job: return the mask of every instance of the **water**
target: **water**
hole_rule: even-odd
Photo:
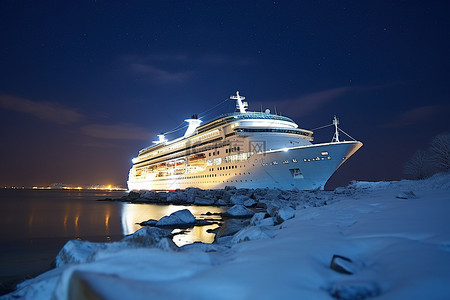
[[[141,228],[137,223],[150,219],[158,219],[181,209],[188,208],[198,220],[206,217],[202,215],[208,212],[216,213],[223,212],[223,209],[215,207],[139,204],[133,204],[120,202],[98,201],[94,200],[109,198],[120,198],[126,192],[83,190],[79,191],[71,190],[9,190],[1,189],[0,194],[0,283],[3,287],[15,281],[35,276],[49,269],[57,254],[62,247],[68,240],[77,239],[99,242],[107,242],[120,240],[124,236],[132,233]],[[197,241],[212,242],[215,237],[206,230],[216,228],[217,224],[208,226],[196,227],[182,235],[175,235],[174,242],[179,246]]]

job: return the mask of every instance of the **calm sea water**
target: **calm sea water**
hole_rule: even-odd
[[[204,218],[203,214],[207,212],[224,212],[221,208],[216,207],[136,204],[117,202],[95,201],[99,199],[110,198],[120,198],[125,192],[94,191],[86,190],[79,191],[67,190],[12,190],[0,189],[0,284],[13,280],[15,281],[35,276],[49,269],[52,262],[61,248],[68,240],[77,239],[99,242],[107,242],[120,240],[124,236],[132,233],[141,228],[137,223],[150,219],[158,219],[181,209],[187,208],[199,219]],[[208,226],[196,227],[185,234],[174,236],[174,242],[179,246],[197,241],[212,242],[215,236],[205,231],[217,227],[217,225]]]

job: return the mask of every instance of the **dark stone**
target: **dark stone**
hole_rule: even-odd
[[[331,269],[335,271],[340,273],[352,275],[353,271],[351,270],[352,260],[346,257],[339,255],[334,254],[331,261],[330,266]]]

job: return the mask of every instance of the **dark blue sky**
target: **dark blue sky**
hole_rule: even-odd
[[[310,129],[331,123],[334,113],[341,119],[341,128],[365,144],[337,173],[330,182],[332,186],[345,184],[350,180],[375,180],[402,178],[402,165],[418,148],[425,148],[432,136],[450,131],[450,30],[449,5],[444,1],[126,1],[0,1],[0,125],[2,162],[0,180],[1,185],[36,185],[60,182],[79,184],[101,183],[125,185],[131,158],[142,148],[149,145],[158,133],[170,130],[191,115],[205,111],[226,99],[237,90],[248,99],[251,111],[268,107],[294,119],[303,128]],[[333,129],[324,129],[316,133],[316,141],[330,141]],[[206,118],[235,109],[231,102],[210,113]]]

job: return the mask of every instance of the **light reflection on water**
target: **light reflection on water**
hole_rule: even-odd
[[[216,207],[204,206],[193,206],[171,205],[140,204],[122,203],[121,219],[122,231],[123,235],[129,235],[142,228],[138,223],[152,219],[158,220],[175,212],[183,209],[187,209],[198,219],[211,219],[220,220],[220,216],[205,216],[206,212],[217,213],[224,212],[224,209]],[[219,227],[215,223],[214,225],[198,226],[188,229],[182,234],[175,235],[174,242],[179,246],[199,241],[206,243],[212,243],[215,235],[206,231],[209,229],[213,229]],[[172,233],[178,233],[182,230],[176,229]]]

